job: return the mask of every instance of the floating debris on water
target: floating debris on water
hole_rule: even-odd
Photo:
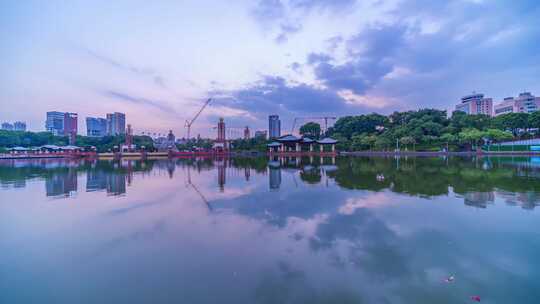
[[[480,296],[471,296],[471,300],[478,302],[482,301],[481,300]]]
[[[444,282],[449,283],[453,282],[455,279],[456,278],[452,275],[444,279]]]

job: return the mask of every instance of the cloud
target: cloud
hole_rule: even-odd
[[[347,106],[346,101],[335,92],[303,83],[295,84],[288,84],[284,78],[272,76],[265,76],[259,81],[249,85],[244,88],[230,92],[235,98],[231,99],[225,98],[220,101],[225,105],[234,108],[243,109],[255,114],[259,114],[263,116],[269,113],[315,113],[343,111]]]
[[[336,0],[332,1],[322,0],[292,0],[288,1],[274,0],[259,0],[251,10],[251,15],[256,22],[261,26],[266,33],[270,32],[275,33],[274,40],[277,44],[282,44],[287,42],[292,35],[301,31],[303,27],[302,24],[304,20],[311,11],[316,10],[320,13],[328,11],[336,13],[342,13],[347,9],[351,8],[356,2],[355,0]]]
[[[107,91],[102,92],[101,91],[102,95],[107,97],[140,105],[148,106],[167,113],[176,113],[176,110],[162,101],[148,99],[139,97],[135,97],[122,93],[115,91],[109,90],[105,90]]]
[[[134,74],[140,76],[150,77],[153,83],[160,87],[165,89],[166,87],[164,78],[158,74],[155,70],[148,68],[142,68],[127,64],[122,63],[114,59],[87,48],[82,48],[83,52],[85,53],[94,59],[111,67]]]
[[[344,9],[349,9],[356,4],[356,0],[291,0],[291,5],[296,8],[311,9],[327,9],[335,11],[340,11]]]
[[[275,37],[275,42],[279,44],[287,42],[288,40],[289,35],[296,33],[300,31],[302,27],[298,24],[281,24],[280,27],[280,32],[276,38]]]
[[[128,71],[135,74],[144,75],[151,75],[155,73],[154,71],[150,69],[140,68],[133,66],[121,63],[109,57],[94,51],[90,49],[83,49],[87,54],[95,59],[112,67],[123,70]]]
[[[260,0],[251,11],[252,15],[259,23],[266,24],[271,24],[277,20],[284,18],[285,14],[285,7],[283,3],[279,0]]]
[[[540,43],[534,43],[540,36],[540,25],[536,21],[540,16],[540,5],[531,3],[514,6],[497,2],[471,2],[403,1],[385,22],[376,21],[361,28],[354,35],[328,40],[328,53],[312,53],[308,55],[307,62],[317,80],[327,88],[341,93],[345,90],[352,92],[357,100],[361,100],[372,94],[386,99],[398,101],[405,108],[449,106],[463,94],[473,90],[497,89],[482,79],[496,79],[503,88],[511,83],[540,73],[529,70],[534,66],[538,67],[540,56]],[[345,46],[345,55],[340,57],[333,52],[339,46]],[[515,76],[514,80],[501,76],[506,72]]]

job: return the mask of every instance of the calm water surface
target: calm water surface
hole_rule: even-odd
[[[540,303],[540,158],[534,158],[408,158],[275,159],[252,159],[218,160],[130,161],[0,161],[0,303],[472,303],[471,296],[479,295],[483,303]]]

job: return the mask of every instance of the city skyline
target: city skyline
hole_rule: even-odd
[[[376,112],[386,114],[396,111],[430,108],[453,110],[459,99],[473,91],[482,92],[497,105],[505,98],[527,91],[535,95],[540,94],[540,38],[540,5],[535,1],[505,2],[460,0],[444,3],[417,1],[275,1],[217,3],[191,2],[171,4],[155,3],[131,5],[127,2],[61,5],[52,1],[45,3],[0,3],[0,34],[6,46],[1,52],[0,105],[3,110],[0,121],[25,121],[30,131],[43,131],[43,114],[49,111],[78,113],[79,117],[101,117],[102,113],[123,112],[139,135],[141,131],[162,132],[172,129],[179,137],[185,136],[184,121],[194,115],[207,96],[215,99],[194,126],[192,134],[215,137],[214,126],[222,115],[229,126],[249,126],[253,130],[267,130],[268,115],[277,114],[285,127],[297,116],[354,115]],[[85,134],[86,126],[83,118],[79,122],[79,134]]]

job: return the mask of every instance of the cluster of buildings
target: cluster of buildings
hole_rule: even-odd
[[[268,122],[268,130],[258,130],[254,132],[254,136],[255,138],[259,138],[268,139],[277,138],[281,136],[281,122],[279,118],[279,115],[269,115]]]
[[[1,125],[1,129],[3,130],[12,131],[26,131],[26,123],[21,121],[17,121],[13,123],[5,122],[4,121]]]
[[[45,126],[46,131],[50,132],[54,135],[59,136],[69,136],[77,133],[78,127],[78,113],[51,111],[46,113],[46,117]]]
[[[106,118],[86,117],[87,136],[100,137],[110,135],[126,134],[126,121],[125,114],[117,112],[106,114]],[[60,136],[69,136],[76,135],[78,130],[78,113],[51,111],[46,113],[45,130],[55,135]]]
[[[91,117],[86,117],[87,136],[94,137],[99,137],[126,134],[126,117],[124,113],[115,112],[113,113],[108,113],[105,118]]]
[[[461,111],[471,115],[478,114],[483,114],[491,116],[496,116],[509,113],[531,113],[540,110],[540,98],[533,95],[529,92],[524,92],[515,97],[509,97],[505,98],[500,103],[493,105],[493,98],[487,98],[482,94],[473,93],[473,94],[462,97],[460,103],[455,108],[456,111]]]

